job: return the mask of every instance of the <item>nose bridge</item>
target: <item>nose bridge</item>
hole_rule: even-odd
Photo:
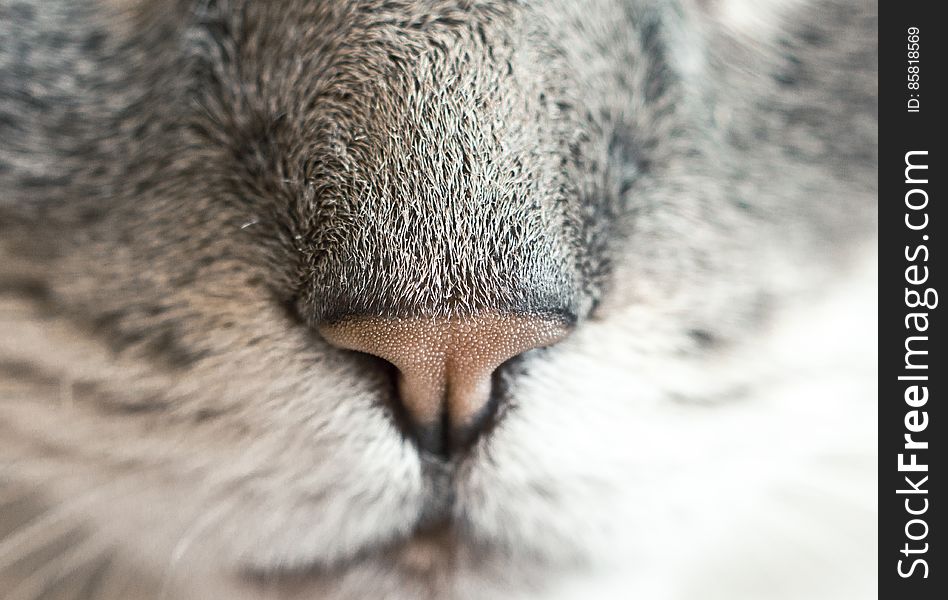
[[[568,326],[560,319],[529,315],[484,313],[472,316],[429,318],[367,318],[347,320],[321,326],[321,334],[334,345],[375,355],[394,365],[399,370],[398,385],[400,400],[411,421],[420,428],[440,427],[442,423],[453,429],[469,429],[489,408],[492,374],[505,361],[530,349],[555,343],[567,333]]]
[[[356,202],[332,199],[346,208],[314,232],[311,285],[305,292],[306,315],[318,322],[336,322],[351,318],[386,318],[393,326],[395,317],[429,318],[431,314],[466,313],[453,321],[479,321],[483,316],[514,317],[545,311],[567,314],[580,314],[582,301],[577,286],[579,264],[570,227],[566,227],[559,212],[544,209],[543,200],[516,202],[495,198],[494,194],[466,188],[446,197],[444,191],[433,192],[431,182],[440,180],[437,172],[414,185],[384,193],[374,190],[387,187],[380,182]],[[402,176],[393,172],[392,180]]]

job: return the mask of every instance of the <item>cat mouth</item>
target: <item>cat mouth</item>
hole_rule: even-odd
[[[374,557],[383,561],[400,570],[420,575],[430,574],[447,570],[455,563],[461,542],[456,523],[447,520],[420,527],[409,537],[377,550]]]
[[[328,564],[320,562],[283,568],[264,569],[249,567],[240,572],[240,579],[249,586],[271,586],[275,583],[289,586],[300,585],[310,586],[324,582],[328,584],[361,567],[400,573],[407,577],[424,579],[437,577],[455,569],[463,544],[457,523],[451,520],[443,520],[436,523],[427,523],[416,528],[411,534],[364,548],[347,558]]]
[[[428,491],[417,512],[417,517],[405,533],[380,538],[356,548],[350,553],[329,562],[319,559],[292,565],[262,567],[248,564],[240,573],[250,582],[331,580],[350,570],[369,564],[373,564],[415,576],[422,576],[446,571],[455,563],[460,549],[472,544],[463,541],[468,537],[462,533],[468,529],[453,512],[456,496],[456,465],[433,461],[424,461]]]

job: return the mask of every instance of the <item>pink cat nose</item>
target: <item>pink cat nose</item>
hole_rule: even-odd
[[[564,321],[553,318],[523,315],[486,313],[467,317],[433,318],[354,318],[320,326],[319,331],[326,340],[339,347],[371,354],[386,360],[398,369],[398,389],[400,400],[420,447],[434,454],[442,455],[468,444],[480,433],[492,412],[492,374],[502,363],[528,350],[554,344],[568,333],[569,327]]]

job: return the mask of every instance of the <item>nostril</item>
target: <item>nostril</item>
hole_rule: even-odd
[[[494,372],[500,364],[528,350],[553,344],[569,333],[569,325],[563,320],[533,315],[514,315],[486,313],[465,317],[404,319],[352,318],[319,326],[324,339],[337,346],[378,356],[395,366],[399,400],[418,446],[432,454],[443,455],[468,445],[479,435],[498,406],[492,383]]]
[[[469,447],[495,423],[500,403],[501,396],[499,392],[500,388],[496,383],[496,370],[491,379],[491,386],[486,397],[486,402],[464,420],[448,423],[449,427],[446,442],[446,447],[449,452],[459,452]]]
[[[448,407],[444,406],[432,420],[419,419],[417,413],[413,414],[402,399],[406,396],[400,390],[403,378],[397,368],[389,362],[378,359],[381,363],[380,367],[391,376],[394,403],[391,407],[396,422],[401,430],[426,454],[444,459],[461,452],[470,446],[495,423],[504,386],[499,383],[499,375],[501,368],[496,369],[491,380],[491,386],[487,400],[477,411],[460,420],[452,417]]]

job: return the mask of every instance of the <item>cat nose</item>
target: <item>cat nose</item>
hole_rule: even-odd
[[[397,368],[399,398],[419,448],[435,455],[445,456],[470,444],[480,434],[496,407],[492,399],[492,376],[497,367],[509,359],[529,350],[554,344],[569,332],[567,321],[554,317],[526,315],[486,313],[467,317],[437,318],[349,318],[320,326],[319,331],[327,341],[341,348],[367,353],[384,359]]]

